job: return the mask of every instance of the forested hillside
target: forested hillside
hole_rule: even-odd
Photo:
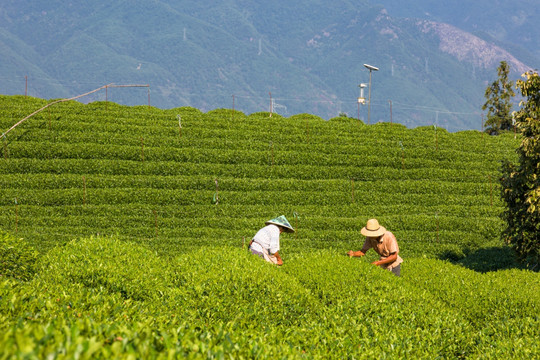
[[[487,84],[493,81],[500,61],[507,61],[511,67],[511,79],[515,80],[526,70],[538,67],[538,56],[531,53],[535,46],[515,38],[526,39],[526,29],[535,27],[535,16],[523,15],[523,11],[538,12],[538,6],[527,6],[507,0],[488,5],[490,17],[494,18],[496,33],[506,35],[501,39],[475,31],[475,18],[483,21],[477,25],[486,28],[486,21],[476,5],[466,23],[451,22],[455,18],[439,16],[424,16],[416,10],[419,1],[407,2],[401,12],[387,10],[377,2],[341,0],[330,3],[322,1],[228,1],[210,6],[193,0],[151,2],[138,0],[95,1],[90,5],[77,3],[5,0],[0,11],[0,94],[25,94],[46,99],[71,97],[110,83],[150,85],[152,105],[164,109],[191,106],[205,112],[218,108],[235,108],[247,114],[272,110],[286,117],[301,113],[310,113],[327,120],[343,113],[367,121],[367,106],[358,107],[359,84],[369,82],[369,73],[363,64],[371,64],[381,69],[373,74],[370,122],[392,121],[411,127],[436,125],[451,131],[481,128],[483,96]],[[130,105],[146,104],[146,93],[134,88],[130,91],[109,91],[108,100]],[[463,9],[457,2],[444,6],[445,14],[462,14]],[[107,100],[101,92],[88,101]]]

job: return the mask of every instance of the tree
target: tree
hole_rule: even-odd
[[[511,100],[515,95],[513,88],[513,82],[508,80],[509,68],[508,64],[502,60],[497,70],[498,74],[498,79],[491,84],[485,91],[486,103],[482,106],[482,110],[488,110],[487,117],[486,126],[489,126],[488,132],[492,133],[496,133],[500,130],[511,130],[513,126],[511,112],[512,106]]]
[[[538,266],[540,262],[540,243],[539,239],[540,229],[540,77],[537,72],[530,71],[522,75],[527,80],[518,80],[515,87],[520,89],[524,99],[520,104],[520,109],[516,115],[516,125],[522,139],[518,150],[518,164],[514,164],[507,161],[503,163],[501,180],[502,188],[502,197],[505,203],[505,210],[502,215],[507,225],[502,235],[504,240],[513,247],[520,259],[530,264],[533,268]]]

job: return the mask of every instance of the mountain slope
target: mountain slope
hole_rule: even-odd
[[[473,1],[449,0],[442,2],[436,2],[428,0],[419,0],[409,1],[405,4],[398,0],[377,0],[377,2],[384,5],[393,16],[404,17],[411,17],[447,23],[479,36],[488,41],[498,40],[506,48],[510,48],[526,57],[530,57],[536,67],[539,65],[538,61],[540,57],[540,29],[537,25],[537,20],[540,15],[540,7],[537,0],[516,0],[512,1],[498,0],[477,0]],[[523,52],[529,52],[528,56]]]
[[[367,122],[367,107],[358,107],[359,83],[368,83],[369,73],[362,64],[368,63],[379,67],[372,80],[371,122],[392,120],[412,127],[435,124],[451,130],[480,129],[484,87],[496,77],[496,68],[501,60],[511,61],[514,79],[524,69],[534,67],[493,43],[441,23],[389,16],[381,6],[344,0],[331,3],[321,1],[275,2],[232,0],[209,7],[196,1],[96,1],[89,5],[51,1],[44,4],[35,0],[23,3],[8,0],[0,12],[0,41],[11,45],[0,48],[0,56],[8,66],[0,68],[0,93],[21,95],[27,75],[30,95],[47,98],[73,96],[113,82],[118,84],[141,83],[150,85],[152,105],[163,108],[190,105],[206,111],[216,108],[236,108],[247,113],[272,110],[288,116],[298,113],[311,113],[327,119],[343,112]],[[137,88],[109,91],[109,100],[132,105],[146,103],[146,93]],[[458,49],[476,50],[480,41],[484,51],[473,56]],[[104,94],[96,94],[82,101],[104,100]]]

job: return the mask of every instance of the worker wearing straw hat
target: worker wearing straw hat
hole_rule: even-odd
[[[400,276],[400,264],[404,261],[399,255],[399,249],[396,238],[392,232],[388,231],[380,225],[377,219],[368,219],[366,226],[361,229],[361,234],[367,237],[362,248],[360,251],[349,251],[347,254],[351,257],[359,257],[364,256],[367,251],[372,248],[375,250],[380,257],[379,261],[374,261],[372,264],[376,265],[388,270],[392,271],[395,275]]]
[[[259,256],[269,262],[278,265],[282,265],[283,263],[282,259],[279,254],[280,246],[279,236],[283,232],[294,232],[294,229],[283,215],[273,219],[266,221],[265,226],[257,232],[249,244],[249,248],[252,253]]]

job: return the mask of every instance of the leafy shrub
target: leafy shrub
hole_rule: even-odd
[[[34,276],[35,270],[35,264],[38,257],[38,252],[21,238],[15,237],[7,233],[0,231],[0,276],[5,276],[25,281],[29,280]]]
[[[330,119],[329,120],[330,123],[334,123],[353,124],[360,125],[364,126],[366,124],[361,120],[359,120],[355,118],[346,116],[346,114],[344,114],[337,117],[334,117]]]
[[[296,121],[309,120],[311,121],[323,123],[324,121],[324,119],[318,116],[306,113],[300,113],[302,114],[297,114],[293,115],[288,118],[290,120]]]
[[[252,119],[257,118],[269,118],[271,113],[269,112],[256,112],[249,115],[248,118]],[[276,113],[272,113],[272,118],[277,119],[281,119],[284,117]]]
[[[200,247],[173,259],[165,259],[142,246],[112,238],[88,238],[74,241],[51,251],[43,259],[34,278],[30,282],[0,281],[0,347],[7,356],[22,358],[261,358],[313,359],[370,358],[537,358],[539,353],[538,332],[539,280],[536,273],[514,270],[480,274],[440,260],[405,258],[401,278],[370,264],[370,259],[347,258],[343,251],[309,250],[291,255],[287,251],[283,267],[276,267],[240,248]]]
[[[173,286],[174,282],[170,278],[171,274],[166,265],[157,258],[154,252],[139,245],[109,237],[91,237],[71,241],[64,246],[50,251],[40,263],[40,276],[59,284],[80,284],[85,287],[99,289],[104,293],[120,294],[124,299],[142,300],[160,298],[168,286]]]

